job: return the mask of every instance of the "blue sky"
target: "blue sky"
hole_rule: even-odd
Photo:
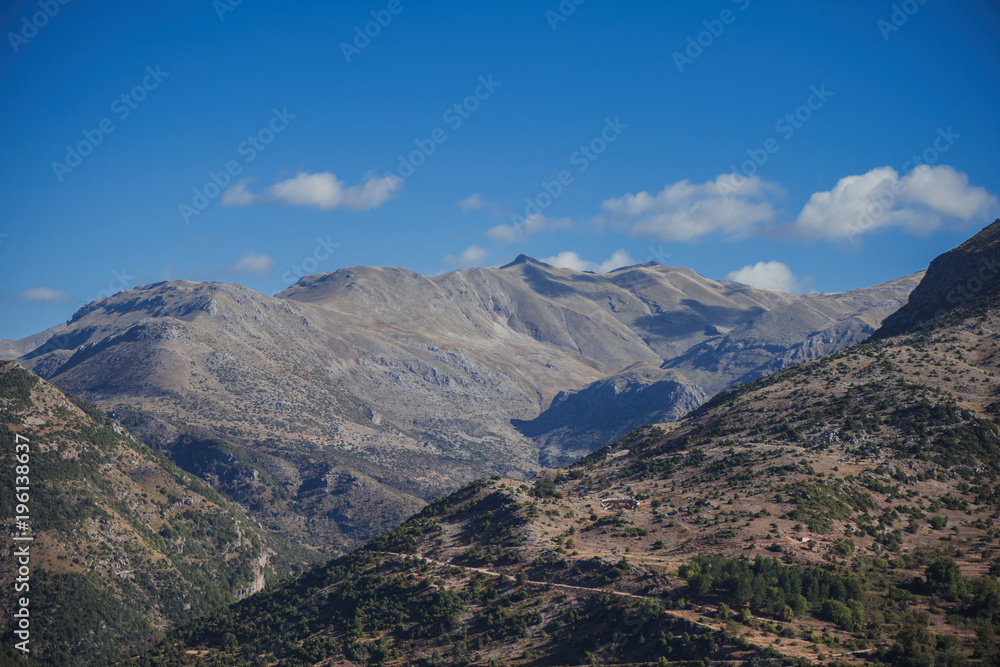
[[[69,318],[79,305],[123,288],[174,278],[238,282],[272,295],[302,275],[362,264],[402,266],[427,275],[474,265],[498,266],[523,253],[561,265],[599,271],[646,260],[691,267],[703,275],[792,291],[842,291],[913,273],[999,216],[1000,8],[991,1],[635,2],[513,0],[503,3],[433,3],[422,0],[276,3],[222,0],[155,3],[5,2],[0,12],[5,38],[0,50],[0,263],[0,338],[20,338]]]

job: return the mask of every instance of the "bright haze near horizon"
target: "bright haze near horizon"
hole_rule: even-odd
[[[274,3],[229,0],[146,3],[4,2],[0,54],[0,208],[0,338],[24,337],[68,319],[80,305],[124,288],[170,279],[235,282],[273,295],[302,276],[355,265],[400,266],[428,275],[473,266],[499,266],[523,253],[554,265],[598,272],[645,261],[690,267],[704,276],[790,292],[843,291],[908,275],[978,231],[999,214],[1000,8],[994,2],[926,0],[784,3],[743,0],[680,3],[522,0],[500,3],[435,3],[417,0]]]

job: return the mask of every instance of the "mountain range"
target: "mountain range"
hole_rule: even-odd
[[[33,568],[40,659],[52,665],[121,658],[119,651],[141,651],[129,664],[668,664],[695,661],[752,664],[934,664],[996,663],[1000,624],[1000,563],[994,562],[1000,457],[1000,397],[997,287],[983,277],[1000,246],[1000,219],[963,245],[933,262],[902,309],[885,297],[910,287],[915,277],[841,295],[790,296],[705,280],[686,270],[647,266],[625,269],[711,287],[747,312],[768,305],[736,327],[722,325],[720,311],[677,296],[674,307],[690,318],[705,310],[718,318],[686,338],[648,337],[648,349],[685,348],[657,365],[636,361],[576,389],[553,391],[532,418],[507,417],[540,468],[547,448],[537,434],[591,432],[576,423],[651,422],[561,469],[494,471],[481,451],[461,453],[400,418],[404,408],[374,405],[358,386],[389,387],[359,375],[353,384],[316,381],[302,350],[329,364],[370,364],[375,340],[344,292],[388,329],[380,344],[452,353],[461,332],[467,362],[487,357],[472,332],[444,328],[444,316],[426,316],[423,329],[402,330],[403,306],[386,307],[393,288],[364,289],[345,275],[310,277],[274,299],[232,286],[166,282],[90,305],[21,360],[58,381],[88,383],[109,414],[9,361],[0,368],[4,476],[12,475],[15,436],[33,440]],[[434,470],[484,467],[490,475],[430,502],[397,488],[415,460]],[[524,258],[502,269],[476,270],[540,287],[539,273],[558,283],[616,278],[555,269]],[[338,532],[329,554],[374,535],[361,549],[287,578],[324,553],[298,536],[321,538],[330,525]],[[550,315],[516,318],[536,343],[576,331]],[[261,400],[310,400],[278,424],[268,424]],[[397,378],[412,388],[449,383],[412,362]],[[326,442],[301,415],[320,414],[324,407],[336,429]],[[280,350],[273,344],[297,324],[305,331],[322,323],[325,334],[297,334]],[[578,364],[607,369],[618,349],[582,364],[583,339],[576,344]],[[354,450],[330,445],[343,432],[366,444]],[[280,381],[274,371],[294,369],[313,383]],[[705,396],[680,408],[684,389],[698,385]],[[391,269],[365,269],[400,280],[428,280]],[[8,580],[0,605],[5,624],[13,607]],[[5,527],[13,532],[11,500],[3,499]],[[490,360],[509,375],[516,359]],[[640,328],[620,304],[609,311]],[[580,295],[561,294],[580,313]],[[325,292],[314,285],[336,280],[343,284]],[[545,346],[554,358],[569,346]],[[5,644],[4,659],[20,660]]]
[[[136,664],[429,665],[731,664],[754,665],[1000,665],[1000,528],[1000,303],[995,282],[987,282],[979,268],[994,257],[1000,237],[999,219],[966,243],[934,261],[909,300],[869,340],[728,389],[676,422],[641,427],[565,468],[545,471],[531,481],[494,474],[435,501],[401,525],[357,550],[179,628],[137,658]],[[948,301],[951,286],[975,279],[981,280],[975,298]]]
[[[87,305],[45,340],[5,342],[7,349],[22,352],[19,363],[60,387],[93,402],[171,460],[245,507],[268,530],[328,555],[352,549],[404,520],[424,503],[477,478],[494,474],[525,478],[546,467],[565,464],[643,424],[675,420],[723,389],[862,341],[906,300],[922,274],[840,294],[791,295],[703,277],[688,269],[648,264],[597,274],[555,268],[522,255],[501,269],[478,268],[427,277],[403,269],[359,267],[306,277],[273,298],[233,284],[174,281],[129,290]]]

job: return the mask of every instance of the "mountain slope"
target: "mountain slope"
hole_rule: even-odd
[[[179,630],[146,656],[168,664],[249,664],[260,655],[288,664],[315,665],[346,660],[353,664],[670,664],[693,660],[734,664],[803,664],[817,660],[839,664],[997,664],[1000,627],[1000,561],[995,556],[1000,508],[1000,301],[985,299],[928,328],[918,325],[726,391],[678,422],[645,427],[562,470],[548,471],[531,483],[497,477],[475,483],[437,502],[365,548]],[[945,276],[931,270],[922,282],[926,291]]]
[[[0,616],[6,628],[12,628],[14,581],[23,558],[15,548],[30,547],[29,590],[30,607],[32,655],[48,664],[74,664],[114,654],[116,648],[147,640],[155,629],[161,630],[262,589],[267,576],[288,573],[291,562],[301,562],[303,556],[266,536],[242,509],[157,455],[115,422],[82,400],[66,394],[12,362],[0,363],[0,446],[4,494],[0,501],[4,532],[32,536],[32,541],[9,541],[3,552],[3,589]],[[15,510],[13,488],[27,485],[27,513]],[[29,530],[15,524],[15,514],[27,515]]]
[[[332,554],[351,548],[397,524],[424,502],[483,474],[530,475],[541,466],[565,463],[644,422],[677,417],[734,381],[836,350],[861,338],[900,304],[917,277],[838,295],[793,296],[705,278],[687,269],[643,264],[600,275],[555,268],[523,256],[502,269],[471,269],[428,278],[400,269],[358,267],[306,278],[274,298],[236,285],[175,282],[152,285],[123,292],[80,309],[66,329],[21,360],[40,375],[115,412],[133,431],[252,511],[256,519],[287,537]],[[183,435],[196,441],[219,438],[234,450],[194,461]],[[621,401],[634,394],[656,398],[622,410]],[[592,397],[615,397],[605,411],[594,411]]]

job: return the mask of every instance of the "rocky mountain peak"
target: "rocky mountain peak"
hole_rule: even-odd
[[[502,269],[506,269],[522,265],[529,265],[547,268],[555,268],[550,265],[535,259],[523,253],[518,255],[515,259],[500,268]]]

